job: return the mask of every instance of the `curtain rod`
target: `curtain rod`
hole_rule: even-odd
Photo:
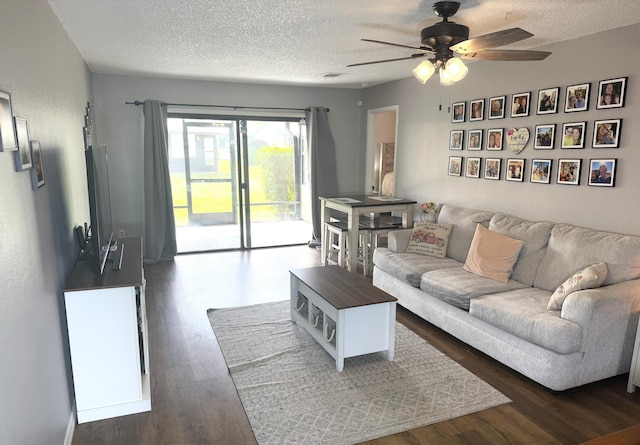
[[[267,107],[261,107],[239,106],[217,105],[193,104],[166,103],[170,106],[192,107],[215,108],[225,109],[240,110],[246,109],[253,110],[263,110],[286,111],[305,111],[310,108],[289,108]],[[139,106],[144,104],[144,102],[136,100],[132,102],[127,101],[125,104]],[[325,112],[329,112],[329,108],[325,108]]]

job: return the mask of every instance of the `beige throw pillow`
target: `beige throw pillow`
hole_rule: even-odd
[[[505,283],[509,281],[514,265],[518,258],[519,253],[524,243],[522,240],[517,240],[489,230],[481,224],[477,224],[475,232],[463,268],[467,271],[494,280]]]
[[[406,252],[443,258],[446,256],[447,248],[449,237],[454,224],[444,224],[420,222],[415,222],[410,241]]]
[[[557,288],[550,298],[547,308],[547,310],[561,310],[563,303],[568,295],[576,291],[600,287],[604,282],[608,274],[608,269],[606,263],[602,262],[588,267],[576,273]]]

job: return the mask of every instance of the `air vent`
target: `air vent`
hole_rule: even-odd
[[[321,78],[328,79],[334,79],[340,77],[344,75],[344,73],[327,73],[320,75]]]

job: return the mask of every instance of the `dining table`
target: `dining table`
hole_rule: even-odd
[[[358,246],[361,215],[366,215],[373,219],[377,215],[385,213],[402,212],[402,228],[413,228],[414,206],[418,201],[403,198],[378,194],[339,194],[341,195],[320,196],[321,206],[321,224],[323,228],[331,218],[331,209],[347,216],[347,246]],[[357,255],[347,255],[347,269],[353,272],[357,271],[358,260]],[[324,260],[327,254],[325,243],[322,243],[322,254]]]

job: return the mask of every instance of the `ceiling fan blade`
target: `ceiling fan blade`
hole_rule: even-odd
[[[414,49],[418,50],[431,51],[432,49],[428,47],[422,46],[419,47],[400,44],[382,41],[370,39],[361,39],[361,41],[363,41],[388,45],[405,48]]]
[[[503,61],[532,61],[543,60],[551,54],[551,52],[522,50],[488,50],[473,52],[459,55],[463,59],[478,60]]]
[[[375,61],[358,63],[347,65],[347,67],[351,67],[367,65],[374,64],[390,62],[396,61],[407,60],[413,59],[420,58],[427,56],[427,53],[417,53],[415,54],[410,55],[412,56],[398,58],[388,59]]]
[[[512,28],[505,30],[499,31],[467,40],[450,47],[452,51],[463,54],[503,46],[520,41],[532,36],[534,35],[520,28]]]

